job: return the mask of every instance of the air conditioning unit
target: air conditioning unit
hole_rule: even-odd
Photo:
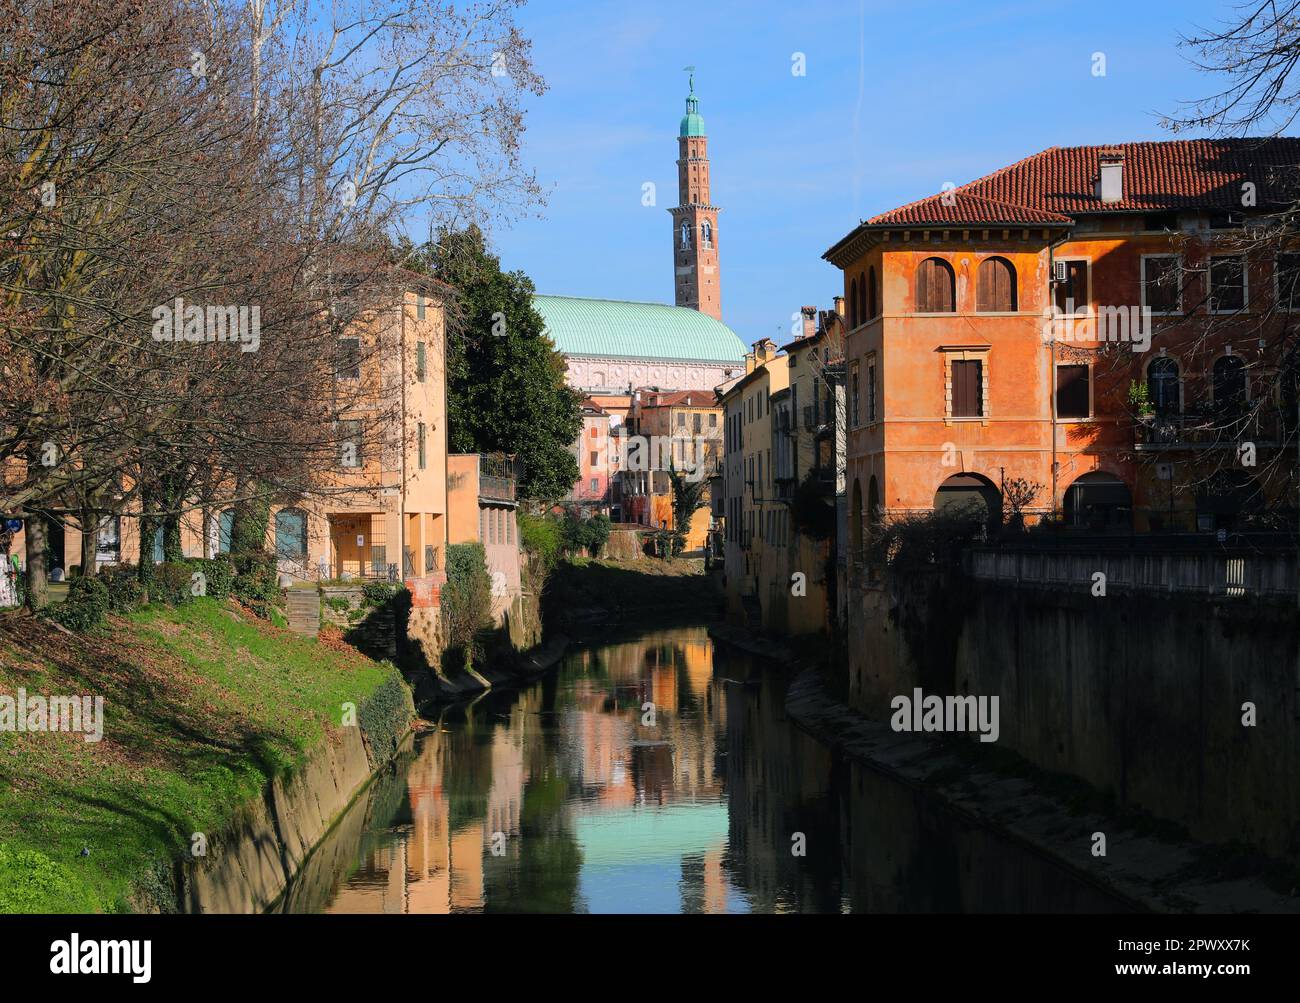
[[[1062,283],[1068,279],[1067,262],[1060,260],[1053,261],[1053,282]]]

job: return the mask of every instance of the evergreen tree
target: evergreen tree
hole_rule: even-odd
[[[489,253],[482,231],[472,224],[464,230],[440,230],[437,241],[419,248],[403,247],[406,267],[433,276],[458,290],[457,302],[448,306],[447,373],[449,440],[452,452],[504,452],[522,456],[521,498],[552,503],[571,490],[580,473],[571,447],[581,432],[581,395],[565,384],[565,361],[544,333],[544,320],[532,307],[533,282],[521,271],[502,272],[498,257]]]

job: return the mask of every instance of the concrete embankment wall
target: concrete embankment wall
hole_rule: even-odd
[[[1131,591],[1093,597],[1088,581],[1074,588],[1027,587],[928,573],[872,589],[854,588],[850,675],[851,703],[869,716],[887,718],[890,698],[921,688],[926,693],[998,696],[1001,744],[1044,769],[1078,776],[1118,801],[1184,825],[1195,838],[1214,842],[1243,841],[1275,856],[1300,860],[1300,711],[1297,696],[1300,620],[1287,602]],[[1257,724],[1243,726],[1243,704],[1254,704]]]
[[[396,752],[415,715],[408,687],[396,676],[371,699],[377,706],[363,705],[358,711],[359,725],[332,729],[323,742],[309,753],[301,769],[268,785],[261,800],[247,805],[236,823],[226,832],[209,836],[207,856],[185,861],[180,868],[176,903],[181,912],[246,913],[263,911],[275,901],[309,855],[372,777]]]

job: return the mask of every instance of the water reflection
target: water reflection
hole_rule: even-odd
[[[490,694],[470,705],[448,709],[371,788],[319,849],[279,905],[286,911],[425,913],[518,911],[555,912],[1114,911],[1115,904],[1055,867],[983,831],[964,826],[926,796],[863,768],[849,768],[784,718],[785,678],[745,657],[714,648],[704,627],[670,629],[578,650],[544,680],[523,691]]]

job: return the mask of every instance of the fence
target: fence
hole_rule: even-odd
[[[1225,549],[1217,551],[1128,551],[1075,548],[1063,551],[982,546],[971,548],[966,554],[967,572],[978,579],[1049,588],[1091,586],[1098,571],[1104,574],[1107,589],[1204,595],[1227,598],[1250,598],[1296,601],[1300,585],[1300,564],[1294,551]]]

